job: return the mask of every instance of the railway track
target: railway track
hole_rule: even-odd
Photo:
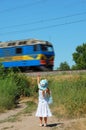
[[[52,71],[45,71],[41,72],[43,71],[32,72],[28,72],[24,73],[25,75],[30,76],[37,76],[40,72],[40,75],[44,76],[42,75],[44,75],[48,76],[46,75],[50,76],[48,75],[53,75],[66,74],[79,74],[86,73],[86,70],[77,70],[63,71],[54,70]]]

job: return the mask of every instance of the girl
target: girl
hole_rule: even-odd
[[[40,76],[41,75],[37,76],[37,82],[39,90],[38,105],[37,109],[36,116],[39,117],[40,122],[40,126],[43,126],[43,122],[44,120],[44,125],[46,128],[47,124],[47,117],[53,116],[52,115],[52,114],[49,107],[48,102],[48,96],[50,96],[50,91],[48,87],[48,81],[46,79],[42,79],[40,82]]]

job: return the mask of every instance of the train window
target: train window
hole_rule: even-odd
[[[34,51],[38,51],[39,49],[38,45],[36,45],[38,44],[34,45]]]
[[[41,45],[41,50],[43,51],[47,51],[52,52],[53,51],[53,47],[50,45]]]
[[[41,45],[42,52],[43,51],[47,51],[47,46],[45,45]]]
[[[53,47],[48,45],[48,48],[47,48],[49,52],[52,52],[53,51]]]
[[[16,54],[21,54],[22,52],[22,48],[16,48]]]

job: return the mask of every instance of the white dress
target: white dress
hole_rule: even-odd
[[[44,97],[42,93],[42,90],[39,89],[39,96],[38,101],[39,99],[38,104],[37,110],[36,113],[37,118],[38,117],[48,117],[52,116],[52,114],[49,107],[46,96],[46,93]]]

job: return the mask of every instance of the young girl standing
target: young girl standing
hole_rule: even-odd
[[[36,116],[39,117],[40,125],[41,126],[43,126],[43,122],[44,120],[44,125],[46,128],[47,124],[47,117],[51,117],[52,115],[52,114],[49,107],[48,102],[48,96],[50,96],[50,91],[48,87],[48,81],[45,79],[40,80],[40,75],[38,75],[37,78],[37,82],[39,91],[38,104],[37,111],[36,112]]]

